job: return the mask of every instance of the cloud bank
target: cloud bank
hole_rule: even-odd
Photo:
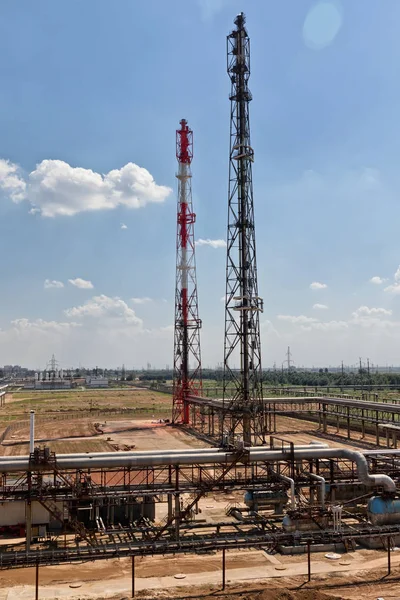
[[[136,209],[151,203],[159,203],[164,201],[172,190],[168,187],[156,184],[149,171],[133,163],[128,163],[120,169],[114,169],[103,175],[92,170],[79,167],[74,167],[61,160],[44,160],[36,166],[35,170],[24,176],[19,166],[0,158],[0,190],[14,202],[28,201],[31,206],[31,214],[40,213],[43,217],[72,216],[80,213],[114,209],[120,206]]]

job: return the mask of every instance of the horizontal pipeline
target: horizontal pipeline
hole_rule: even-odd
[[[57,456],[57,468],[61,470],[70,470],[94,468],[110,469],[115,468],[136,468],[140,467],[192,465],[201,464],[219,464],[228,465],[237,460],[237,455],[233,452],[221,450],[217,451],[200,450],[192,453],[171,451],[167,451],[159,455],[151,454],[146,456],[133,453],[118,453],[108,456],[100,456],[95,453],[91,454],[77,454],[71,457]],[[369,475],[367,459],[362,453],[345,448],[327,448],[306,446],[305,448],[295,448],[293,454],[294,460],[337,459],[348,459],[356,464],[359,481],[367,485],[383,487],[386,492],[395,493],[396,489],[395,483],[389,476],[382,474]],[[249,449],[250,458],[251,462],[276,462],[288,460],[291,455],[289,450],[266,449],[261,447],[254,447]],[[20,458],[14,461],[3,457],[0,461],[0,473],[15,472],[26,472],[32,469],[27,458]],[[45,464],[33,467],[35,471],[48,469]]]
[[[218,447],[207,447],[202,449],[180,449],[162,450],[140,451],[118,451],[108,452],[88,453],[90,452],[82,453],[58,454],[56,456],[57,464],[61,460],[86,457],[106,458],[110,457],[115,458],[119,456],[126,457],[144,458],[149,457],[164,457],[166,454],[171,455],[180,455],[184,454],[188,456],[194,456],[200,452],[204,454],[226,453],[226,450]],[[295,445],[293,449],[298,450],[313,448],[329,448],[329,444],[319,441],[313,441],[307,445]],[[12,462],[23,460],[29,460],[29,455],[16,455],[12,456],[4,457],[4,460]],[[266,446],[251,448],[251,452],[260,449],[266,451]],[[2,460],[0,456],[0,462]]]

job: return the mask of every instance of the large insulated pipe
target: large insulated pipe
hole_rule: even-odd
[[[58,469],[112,468],[160,466],[168,465],[219,464],[229,464],[237,459],[237,455],[233,452],[211,452],[200,450],[193,453],[166,452],[159,455],[149,455],[143,456],[133,453],[122,454],[118,453],[108,456],[99,456],[95,453],[91,454],[77,454],[70,458],[61,456],[57,458]],[[369,475],[367,459],[359,452],[343,448],[310,448],[309,446],[303,449],[294,449],[294,460],[332,459],[345,459],[350,460],[356,464],[359,481],[369,486],[382,486],[386,492],[394,493],[396,489],[395,483],[389,476],[382,474]],[[287,460],[291,453],[280,450],[268,450],[256,447],[249,450],[249,459],[253,462],[275,462]],[[8,472],[27,471],[29,467],[29,459],[18,457],[15,461],[4,457],[0,461],[0,472],[4,473]],[[35,466],[35,470],[46,470],[46,465]]]
[[[308,472],[304,473],[312,479],[313,479],[321,483],[320,490],[320,500],[321,508],[325,510],[325,504],[326,486],[326,482],[325,478],[316,474]]]
[[[293,479],[285,475],[273,471],[273,473],[283,481],[290,484],[290,505],[292,510],[295,510],[296,506],[295,491],[295,483]]]
[[[105,458],[110,457],[115,458],[119,456],[124,457],[144,458],[145,457],[164,457],[168,452],[168,455],[179,455],[183,454],[196,458],[200,451],[202,455],[219,453],[225,455],[227,451],[217,447],[212,447],[201,449],[172,449],[167,451],[163,450],[139,451],[115,451],[111,452],[85,453],[81,453],[57,454],[57,460],[94,456],[97,458]],[[312,442],[308,445],[302,445],[294,446],[294,451],[321,448],[329,448],[328,444],[321,442]],[[8,461],[17,461],[30,458],[26,455],[7,456]],[[250,456],[259,451],[266,452],[266,449],[261,447],[250,448]]]
[[[30,430],[29,447],[29,451],[31,455],[34,451],[34,447],[35,427],[35,411],[31,409],[30,414]]]

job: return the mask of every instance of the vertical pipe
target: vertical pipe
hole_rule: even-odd
[[[173,501],[172,494],[170,493],[168,493],[168,520],[171,520],[173,517]]]
[[[387,540],[387,549],[388,555],[387,553],[388,563],[388,573],[386,574],[390,575],[391,573],[391,537],[392,536],[388,535]]]
[[[180,536],[180,496],[179,492],[176,492],[175,495],[175,537],[176,541],[178,541]]]
[[[26,553],[30,552],[31,547],[32,525],[32,503],[31,499],[32,485],[32,475],[29,471],[27,475],[28,489],[28,498],[26,504],[26,523],[25,527],[26,531]]]
[[[175,496],[175,539],[179,541],[180,533],[180,496],[179,491],[180,487],[179,474],[180,474],[179,470],[179,466],[176,466],[175,473],[175,491],[176,489]]]
[[[39,562],[37,559],[36,563],[36,567],[35,586],[35,600],[39,600]]]
[[[131,559],[132,573],[132,582],[131,597],[134,598],[135,596],[135,555],[132,555]]]
[[[31,455],[34,451],[34,447],[35,427],[35,411],[31,409],[30,414],[30,440],[29,451]]]
[[[308,567],[308,582],[312,581],[311,580],[311,543],[308,539],[307,543]]]
[[[226,577],[225,579],[226,573],[226,565],[225,548],[223,548],[222,553],[222,590],[225,590],[226,584]]]
[[[351,439],[351,435],[350,418],[350,407],[347,407],[347,438],[350,439]]]

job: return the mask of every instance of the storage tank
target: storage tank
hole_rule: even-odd
[[[396,499],[388,497],[374,496],[369,500],[367,509],[368,513],[368,517],[371,523],[379,526],[389,524],[396,524],[400,523],[400,499]]]

